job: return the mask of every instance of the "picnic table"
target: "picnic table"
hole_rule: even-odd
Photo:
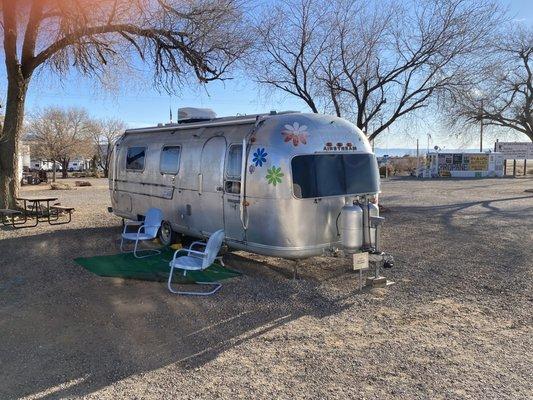
[[[45,196],[41,197],[17,197],[17,201],[23,201],[24,207],[23,214],[24,218],[24,222],[15,223],[12,218],[12,226],[20,228],[33,227],[37,226],[39,222],[43,222],[47,217],[49,220],[50,210],[50,202],[56,201],[59,199],[56,197]],[[31,213],[33,213],[35,218],[35,223],[31,225],[25,225]],[[46,212],[43,206],[44,202],[46,205]],[[14,226],[16,225],[23,225],[25,226]],[[28,205],[30,206],[28,209]]]
[[[22,201],[24,205],[22,211],[6,209],[0,210],[0,215],[2,223],[7,226],[11,225],[15,228],[19,229],[24,228],[29,228],[37,226],[39,222],[47,222],[51,225],[59,225],[69,223],[71,220],[72,211],[75,209],[71,207],[66,207],[59,205],[50,205],[50,203],[58,200],[58,197],[46,196],[40,197],[17,197],[17,201]],[[60,213],[67,212],[69,217],[67,221],[58,222]],[[28,219],[35,218],[35,222],[29,225],[27,224]],[[23,216],[23,220],[15,221],[15,217],[18,217]],[[11,217],[9,222],[9,218],[6,223],[6,217]]]

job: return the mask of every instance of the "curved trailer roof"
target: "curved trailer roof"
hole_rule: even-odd
[[[299,114],[299,112],[293,111],[284,111],[286,112],[257,114],[241,116],[233,116],[217,118],[202,121],[192,122],[169,123],[152,127],[129,129],[125,131],[126,134],[133,133],[161,132],[166,131],[187,130],[204,127],[228,126],[235,125],[252,124],[260,119],[264,119],[272,116],[290,114]]]

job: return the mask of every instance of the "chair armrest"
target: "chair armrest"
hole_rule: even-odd
[[[198,251],[193,250],[193,247],[196,246],[203,247],[204,252],[201,252],[202,257],[204,254],[205,256],[205,250],[207,246],[207,243],[203,242],[193,242],[189,247],[188,251],[188,255],[191,256],[191,253],[198,253]],[[194,257],[194,254],[193,255]]]
[[[144,224],[144,221],[125,221],[124,225],[126,226],[133,225],[140,225]]]
[[[141,232],[143,229],[145,234],[146,232],[146,228],[158,228],[162,225],[143,225],[145,224],[141,225],[137,231],[137,235],[141,233]],[[156,231],[156,235],[157,237],[157,233]]]
[[[204,248],[207,246],[207,243],[198,241],[193,242],[189,247],[189,251],[190,250],[192,251],[194,246],[200,246]]]
[[[177,256],[180,252],[186,252],[188,256],[190,253],[194,253],[198,255],[205,255],[205,253],[188,249],[183,249],[183,248],[175,251],[173,258],[170,264],[172,266]]]
[[[139,227],[138,232],[139,234],[140,232],[140,231],[144,229],[153,227],[154,228],[158,228],[161,226],[159,225],[144,225],[143,223],[143,225]]]
[[[124,227],[123,233],[126,233],[128,225],[129,226],[136,226],[143,225],[144,222],[142,221],[125,221],[124,226]]]

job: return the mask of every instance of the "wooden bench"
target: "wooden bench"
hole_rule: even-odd
[[[48,221],[50,225],[56,225],[67,224],[71,222],[72,214],[75,210],[73,207],[62,206],[58,204],[59,205],[54,205],[50,206],[50,211]],[[60,216],[63,213],[68,213],[68,220],[60,222],[54,222],[59,220]],[[56,217],[54,219],[50,219],[51,215]]]
[[[11,209],[0,209],[0,215],[2,223],[5,226],[10,226],[10,225],[14,226],[18,224],[19,225],[24,223],[27,221],[25,221],[21,223],[15,223],[15,217],[23,215],[24,214],[20,211]]]

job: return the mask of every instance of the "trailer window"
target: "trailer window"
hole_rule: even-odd
[[[162,148],[160,162],[160,172],[164,174],[177,174],[179,170],[180,155],[181,151],[181,146],[166,146]]]
[[[127,149],[126,168],[128,170],[140,171],[144,170],[145,159],[146,147],[131,147]]]
[[[242,145],[231,145],[229,149],[226,164],[226,169],[225,173],[226,177],[225,186],[225,191],[228,193],[240,194],[241,169],[242,165]]]
[[[226,176],[228,179],[239,180],[239,182],[241,178],[242,156],[242,145],[232,145],[229,149],[227,162],[226,165]]]
[[[322,154],[320,155],[307,155],[297,156],[292,159],[293,191],[295,196],[299,198],[309,198],[346,195],[370,193],[375,193],[379,191],[379,172],[374,154]]]

